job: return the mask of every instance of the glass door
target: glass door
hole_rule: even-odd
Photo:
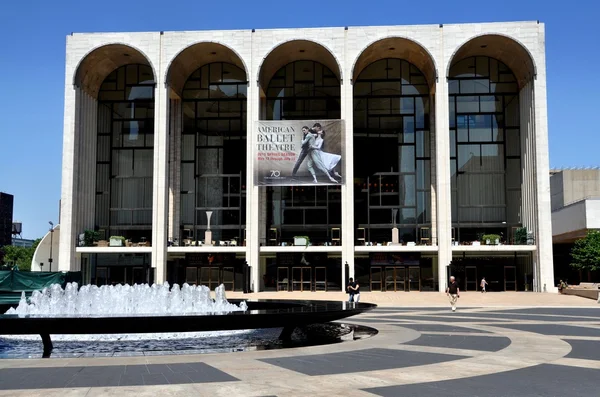
[[[514,266],[505,266],[504,269],[505,291],[516,291],[517,289],[516,276],[516,267]]]
[[[186,267],[186,275],[185,282],[190,285],[196,285],[198,281],[198,268],[196,267]]]
[[[309,267],[303,267],[302,270],[302,291],[311,291],[312,289],[312,269]]]
[[[421,289],[420,276],[420,267],[409,267],[408,270],[408,290],[411,291],[420,291]]]
[[[478,287],[477,268],[474,266],[466,266],[465,279],[465,291],[477,291]]]
[[[223,268],[222,269],[222,282],[225,288],[225,290],[230,291],[234,291],[235,272],[233,267],[225,267]]]
[[[371,272],[371,291],[383,291],[382,274],[383,276],[382,268],[380,267],[371,267],[370,274]]]
[[[395,281],[396,291],[404,292],[408,290],[407,279],[406,275],[407,271],[407,267],[396,267],[394,268],[395,276]]]
[[[293,267],[292,270],[292,291],[301,291],[302,289],[302,268],[300,267]]]
[[[277,270],[277,291],[288,291],[289,289],[289,268],[287,267],[278,267]]]
[[[385,270],[385,291],[396,291],[396,285],[395,268],[393,267],[386,267]]]
[[[108,268],[106,267],[97,267],[96,270],[96,285],[98,286],[107,285],[108,283]]]
[[[327,289],[327,280],[326,267],[315,267],[315,271],[314,290],[317,291],[326,291]]]
[[[146,282],[145,277],[145,272],[143,267],[134,267],[128,270],[128,281],[130,281],[130,285],[139,284],[143,284]]]
[[[219,267],[200,267],[200,284],[206,286],[212,290],[219,285]]]

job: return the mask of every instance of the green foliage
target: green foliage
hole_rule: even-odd
[[[514,238],[515,240],[515,244],[518,245],[526,245],[527,243],[527,228],[523,227],[516,229]]]
[[[4,261],[3,266],[7,270],[15,268],[15,266],[21,271],[30,271],[31,267],[31,262],[36,249],[42,239],[36,239],[34,242],[32,247],[27,247],[5,246],[0,249],[3,251],[4,256],[3,261]]]
[[[89,246],[87,247],[93,246],[94,242],[98,241],[100,236],[99,232],[92,230],[85,230],[84,233],[84,240],[85,246]]]
[[[116,240],[120,241],[120,246],[124,246],[126,245],[126,241],[125,237],[121,236],[111,236],[109,240],[112,241],[112,240]],[[111,245],[112,247],[112,244]]]
[[[309,246],[310,244],[310,238],[307,236],[294,236],[294,239],[304,238],[306,242],[306,246]]]
[[[571,252],[572,261],[571,266],[577,270],[592,271],[600,270],[600,231],[590,230],[585,238],[577,240]]]
[[[484,236],[483,234],[482,240],[487,242],[488,239],[490,241],[490,245],[494,245],[496,244],[496,240],[500,241],[501,237],[500,235],[496,234],[485,234]]]

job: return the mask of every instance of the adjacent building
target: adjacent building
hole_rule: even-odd
[[[589,230],[600,230],[600,168],[569,168],[568,169],[552,170],[550,179],[551,195],[553,247],[554,255],[556,279],[568,280],[572,285],[581,282],[598,281],[599,274],[576,271],[570,267],[571,258],[570,253],[575,241],[585,237]]]
[[[485,276],[493,290],[554,291],[548,153],[544,24],[536,22],[254,30],[73,34],[67,37],[64,135],[59,270],[82,270],[85,283],[188,282],[239,290],[343,290],[349,276],[357,279],[365,291],[444,291],[449,274],[457,275],[464,290],[477,290],[480,278]]]
[[[0,192],[0,247],[7,245],[11,245],[12,234],[13,230],[13,214],[14,196],[10,194],[6,193]]]

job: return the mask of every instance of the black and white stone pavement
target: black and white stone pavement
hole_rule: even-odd
[[[600,396],[600,308],[461,308],[455,314],[444,308],[400,308],[386,307],[352,318],[349,322],[376,328],[380,331],[375,337],[330,345],[266,351],[194,355],[32,359],[0,359],[0,396],[87,396],[102,395],[253,396],[429,396],[451,395],[489,397],[502,396],[528,397],[533,396]]]

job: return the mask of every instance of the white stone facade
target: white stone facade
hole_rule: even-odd
[[[168,252],[185,251],[184,247],[167,247],[167,240],[178,226],[177,208],[170,203],[177,202],[179,170],[169,168],[169,159],[177,156],[179,142],[168,134],[176,100],[171,95],[171,89],[188,77],[184,75],[209,62],[208,51],[198,52],[198,56],[188,56],[183,52],[193,46],[209,50],[215,46],[225,47],[248,75],[247,131],[260,117],[261,73],[273,63],[275,70],[291,60],[304,59],[326,52],[331,55],[330,69],[339,71],[341,87],[341,118],[345,120],[347,132],[353,130],[353,93],[352,82],[362,55],[366,61],[390,56],[377,47],[379,43],[394,42],[394,56],[404,58],[423,68],[436,101],[431,113],[435,120],[435,149],[432,153],[435,221],[434,225],[440,290],[445,288],[446,269],[456,248],[451,245],[451,210],[449,115],[447,74],[456,56],[483,55],[496,57],[512,68],[520,83],[522,112],[521,133],[528,136],[526,145],[531,145],[523,155],[523,209],[522,222],[535,233],[534,268],[534,290],[554,292],[550,200],[546,89],[545,34],[543,23],[525,22],[471,24],[256,30],[74,34],[67,37],[66,54],[65,97],[60,254],[60,270],[80,270],[80,262],[76,243],[77,235],[87,228],[93,227],[94,201],[84,192],[93,190],[94,171],[93,137],[97,87],[112,70],[129,62],[143,60],[152,67],[156,81],[155,108],[152,263],[157,283],[166,280],[166,260]],[[253,290],[260,290],[260,253],[274,249],[259,245],[260,226],[259,187],[253,187],[253,161],[247,155],[247,193],[246,246],[240,247],[252,269]],[[343,281],[354,273],[354,189],[350,185],[342,187],[342,247],[330,247],[342,253],[342,263],[348,263],[350,274],[342,274]],[[283,44],[298,41],[313,43],[314,51],[296,56],[286,51],[276,52]],[[345,181],[353,181],[353,136],[349,132],[346,136]],[[136,55],[123,58],[119,48],[131,48]],[[248,135],[247,146],[252,148],[253,140]],[[388,247],[369,247],[376,251]],[[483,46],[478,44],[489,39]]]

